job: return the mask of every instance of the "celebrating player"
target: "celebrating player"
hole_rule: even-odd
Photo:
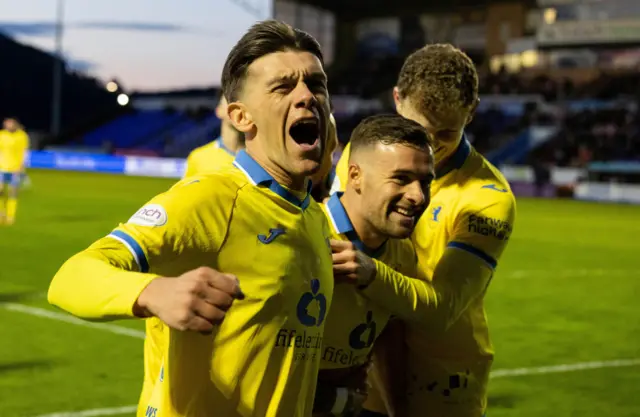
[[[0,133],[0,225],[5,224],[10,225],[14,223],[17,210],[18,193],[25,171],[25,164],[28,148],[29,150],[29,138],[16,119],[12,118],[8,118],[3,121],[3,129]]]
[[[340,247],[342,241],[350,242],[365,253],[412,277],[416,276],[416,259],[414,250],[409,238],[419,217],[427,206],[429,199],[429,187],[434,176],[433,157],[427,132],[417,123],[397,115],[381,115],[367,118],[356,127],[351,136],[352,151],[345,193],[335,193],[323,207],[333,230],[334,245]],[[390,318],[389,312],[359,294],[350,285],[338,283],[335,288],[332,308],[327,318],[321,367],[314,409],[315,413],[332,413],[336,415],[353,415],[364,398],[360,384],[366,382],[366,369],[373,344]],[[339,268],[341,261],[338,254],[333,263]],[[338,273],[336,279],[344,279]]]
[[[230,121],[227,112],[227,101],[222,94],[216,108],[216,115],[221,121],[221,130],[219,138],[205,145],[195,149],[188,155],[185,173],[185,177],[191,176],[218,169],[222,166],[232,163],[237,152],[245,147],[245,139],[243,134],[236,129]]]
[[[436,163],[436,178],[432,186],[431,203],[419,222],[412,237],[418,258],[419,276],[432,282],[432,288],[417,280],[383,281],[376,278],[365,291],[365,295],[406,319],[407,360],[410,372],[407,379],[409,416],[468,417],[482,416],[487,408],[487,385],[494,352],[490,341],[484,306],[484,296],[495,269],[510,237],[515,217],[515,199],[503,175],[469,145],[464,136],[464,127],[471,121],[478,103],[478,77],[473,62],[463,52],[448,44],[435,44],[426,46],[410,55],[405,62],[393,93],[398,113],[423,125],[433,139]],[[338,165],[335,188],[341,189],[350,164],[348,147]]]
[[[230,168],[185,180],[155,198],[109,235],[66,262],[54,278],[49,290],[49,301],[84,319],[107,319],[156,316],[169,327],[162,351],[163,365],[147,400],[139,406],[138,415],[187,416],[310,416],[320,360],[324,323],[333,292],[332,260],[328,243],[330,231],[320,206],[310,198],[308,177],[319,169],[325,149],[329,111],[327,85],[320,46],[312,36],[278,21],[256,23],[232,49],[223,68],[222,84],[231,123],[246,136],[246,151],[239,152]]]

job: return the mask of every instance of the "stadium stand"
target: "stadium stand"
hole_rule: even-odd
[[[55,60],[50,54],[32,47],[23,45],[0,33],[0,54],[4,57],[10,57],[10,61],[4,60],[0,70],[0,114],[15,116],[31,130],[46,131],[50,128],[52,92],[52,74]],[[69,138],[66,133],[81,129],[86,131],[128,111],[117,103],[115,96],[107,91],[97,79],[65,68],[62,79],[64,90],[62,97],[61,128],[64,133],[60,140]]]

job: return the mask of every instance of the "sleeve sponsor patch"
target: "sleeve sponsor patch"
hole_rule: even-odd
[[[509,222],[489,217],[471,214],[468,219],[468,231],[472,233],[479,234],[485,236],[490,236],[502,241],[509,239],[512,231],[512,226]]]
[[[166,210],[161,206],[157,204],[149,204],[140,209],[128,220],[127,224],[132,224],[151,227],[162,226],[166,224],[168,220],[168,216]]]

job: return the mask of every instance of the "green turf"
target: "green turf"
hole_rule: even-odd
[[[640,293],[640,207],[589,203],[521,199],[514,235],[489,291],[487,304],[492,335],[497,351],[495,369],[534,367],[585,362],[640,358],[640,308],[637,300]],[[0,417],[26,417],[55,412],[126,406],[136,403],[142,379],[142,340],[0,308]],[[44,297],[49,280],[64,260],[110,230],[120,221],[124,221],[150,197],[168,188],[174,181],[168,180],[43,171],[32,171],[33,188],[24,192],[20,200],[18,222],[12,228],[0,228],[0,301],[51,309]],[[591,417],[640,415],[640,366],[500,378],[491,381],[489,417],[550,415]],[[132,321],[115,324],[142,329],[141,323]]]

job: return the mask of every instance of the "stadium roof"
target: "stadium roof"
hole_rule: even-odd
[[[449,0],[445,1],[439,0],[293,0],[294,2],[312,5],[332,11],[337,14],[339,18],[347,20],[368,17],[393,16],[398,16],[410,14],[414,14],[418,11],[430,11],[434,12],[451,11],[461,7],[482,7],[497,0]],[[518,2],[531,3],[535,4],[535,0],[502,0],[509,2]]]

